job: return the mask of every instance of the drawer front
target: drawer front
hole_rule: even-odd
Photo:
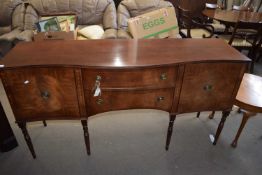
[[[138,90],[130,91],[122,90],[112,91],[108,90],[108,91],[104,90],[101,95],[102,96],[94,97],[92,91],[87,90],[85,91],[86,101],[88,111],[89,115],[93,115],[102,112],[110,111],[114,110],[135,109],[158,109],[166,111],[170,111],[172,104],[173,97],[174,93],[174,89],[166,88],[168,89],[150,90]]]
[[[145,69],[111,70],[105,70],[95,69],[97,70],[89,69],[84,69],[82,73],[84,86],[85,89],[91,89],[93,88],[98,77],[101,77],[100,82],[102,88],[121,88],[144,87],[157,87],[161,88],[166,87],[173,87],[175,83],[177,71],[177,69],[174,65],[174,67],[156,68]]]
[[[223,110],[231,108],[234,99],[233,94],[235,87],[239,80],[239,76],[241,71],[243,67],[243,64],[235,63],[201,63],[197,64],[187,64],[185,68],[181,92],[179,102],[178,113],[189,112],[193,112],[215,110]]]
[[[78,104],[77,100],[76,83],[75,85],[74,71],[73,69],[65,68],[20,68],[22,69],[9,70],[3,71],[4,82],[11,104],[17,120],[37,120],[43,118],[48,119],[71,118],[75,118],[80,117]]]

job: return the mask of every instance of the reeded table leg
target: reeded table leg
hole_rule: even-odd
[[[81,120],[82,126],[83,126],[84,134],[85,143],[87,152],[88,156],[89,155],[91,154],[90,149],[90,142],[89,138],[88,125],[88,121],[86,120]]]
[[[237,143],[241,133],[245,125],[249,118],[256,115],[256,113],[247,112],[243,112],[243,116],[241,124],[236,135],[234,140],[231,144],[231,146],[235,148],[237,147]]]
[[[197,116],[195,117],[199,118],[200,114],[200,112],[197,112]]]
[[[168,150],[169,149],[169,145],[170,143],[173,130],[173,127],[174,121],[176,117],[176,115],[174,115],[170,114],[169,118],[170,117],[169,125],[168,128],[166,141],[166,145],[165,149]]]
[[[33,145],[31,141],[31,139],[28,133],[26,126],[26,122],[19,122],[17,123],[20,128],[21,129],[27,144],[32,155],[35,160],[36,156]]]
[[[46,121],[47,120],[43,120],[43,124],[45,128],[47,126]]]
[[[215,136],[215,141],[214,139],[213,145],[216,145],[217,141],[224,126],[224,124],[226,120],[227,116],[228,117],[230,113],[230,111],[223,111],[222,113],[222,117],[220,122]]]

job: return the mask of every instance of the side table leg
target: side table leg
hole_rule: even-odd
[[[197,116],[195,117],[199,118],[200,114],[200,112],[197,112]]]
[[[30,151],[34,159],[36,158],[36,156],[32,142],[27,130],[26,126],[26,122],[19,122],[17,123],[20,128],[21,129],[27,144]]]
[[[88,156],[89,155],[91,154],[90,149],[90,142],[89,138],[88,125],[88,120],[81,120],[82,126],[83,126],[84,134],[85,143],[87,152]]]
[[[208,118],[210,119],[213,119],[215,114],[215,111],[213,111],[209,114]]]
[[[47,120],[43,120],[43,124],[45,128],[47,126],[46,121]]]
[[[235,148],[237,147],[237,143],[242,131],[244,128],[246,123],[250,117],[256,115],[255,113],[243,112],[243,116],[240,127],[239,128],[234,140],[231,144],[232,147]]]
[[[166,152],[169,148],[169,145],[170,143],[173,130],[173,127],[174,121],[176,117],[176,115],[169,114],[171,115],[169,116],[170,118],[168,129],[167,134],[166,143],[166,147],[165,145]]]
[[[230,111],[223,111],[222,113],[222,117],[216,132],[215,139],[213,143],[213,145],[216,145],[217,142],[221,132],[224,126],[224,124],[226,120],[227,116],[228,117],[230,113]]]

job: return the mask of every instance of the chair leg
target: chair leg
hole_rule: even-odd
[[[169,148],[170,143],[173,130],[173,127],[174,121],[176,117],[176,115],[169,114],[171,115],[169,116],[170,118],[168,129],[167,134],[166,143],[165,150],[166,148],[166,152]]]
[[[22,131],[23,134],[29,149],[34,159],[36,158],[36,156],[32,142],[27,130],[26,126],[26,122],[17,122],[18,125]]]
[[[223,111],[222,113],[222,117],[216,132],[215,139],[213,143],[213,145],[216,145],[217,142],[221,132],[224,126],[224,124],[226,120],[227,116],[228,117],[230,113],[230,111]]]
[[[240,127],[239,128],[234,140],[231,144],[232,147],[235,148],[237,147],[237,143],[242,131],[244,128],[246,123],[250,117],[256,115],[255,113],[245,112],[243,112],[243,116]]]
[[[90,149],[90,142],[89,138],[88,125],[88,120],[81,120],[82,125],[84,132],[84,136],[86,148],[87,154],[90,155],[91,154]]]
[[[213,111],[209,114],[208,118],[210,119],[213,119],[215,114],[215,111]]]
[[[197,116],[195,117],[199,118],[200,114],[200,112],[197,112]]]
[[[43,120],[43,124],[45,128],[47,126],[46,121],[47,120]]]

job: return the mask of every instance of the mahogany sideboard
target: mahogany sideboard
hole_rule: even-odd
[[[103,40],[81,41],[62,41],[42,42],[20,43],[0,62],[1,70],[1,77],[18,125],[22,130],[26,141],[34,158],[36,157],[32,143],[26,127],[26,122],[44,120],[62,120],[66,119],[81,120],[84,132],[87,153],[90,154],[90,146],[88,128],[88,117],[98,113],[115,110],[134,109],[156,109],[170,112],[170,120],[168,128],[166,143],[166,150],[168,150],[174,121],[177,114],[204,111],[223,111],[222,118],[217,130],[213,144],[215,145],[228,115],[231,109],[244,73],[250,60],[220,39],[154,39],[152,40]],[[93,96],[97,89],[97,96]],[[103,93],[98,93],[99,88]]]

